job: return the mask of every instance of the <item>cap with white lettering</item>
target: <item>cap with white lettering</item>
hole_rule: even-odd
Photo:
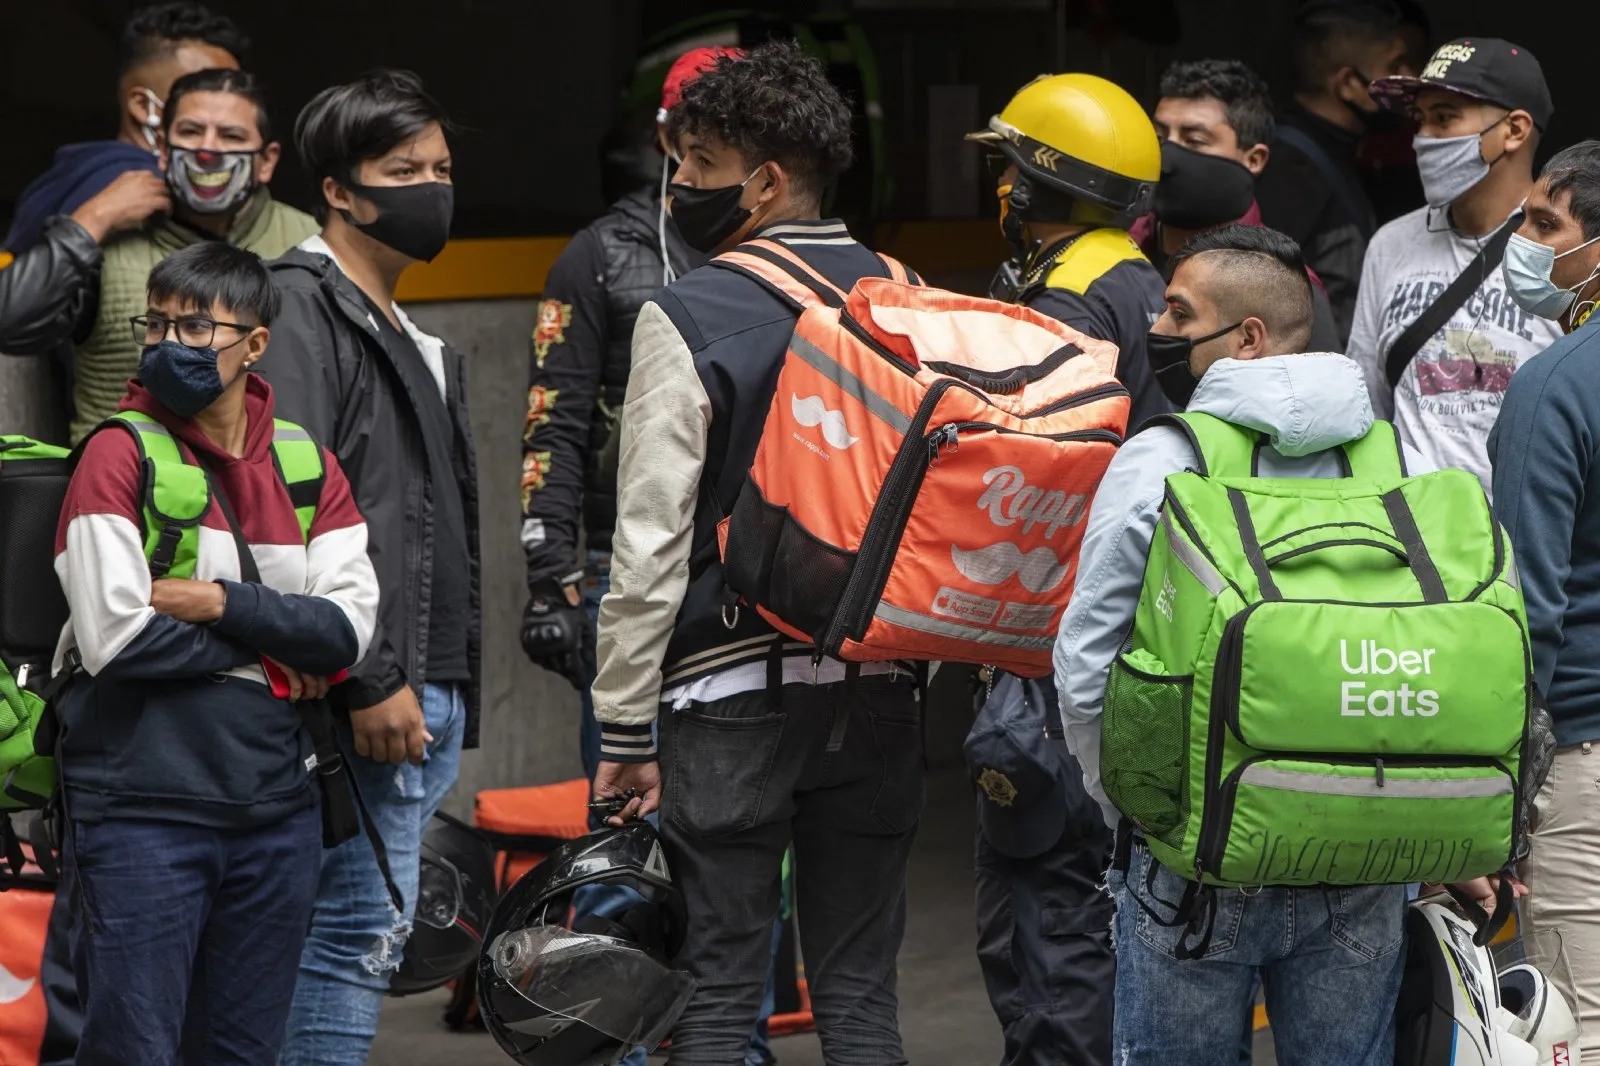
[[[1529,50],[1501,38],[1460,38],[1438,47],[1419,76],[1394,76],[1377,79],[1368,87],[1374,98],[1392,110],[1408,109],[1423,88],[1435,88],[1464,95],[1506,108],[1527,111],[1540,131],[1545,130],[1555,108],[1539,62]]]

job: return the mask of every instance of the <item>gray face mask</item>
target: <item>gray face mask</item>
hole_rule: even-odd
[[[1503,121],[1504,117],[1478,133],[1446,138],[1413,137],[1413,144],[1427,204],[1434,209],[1444,209],[1488,176],[1493,163],[1483,160],[1481,145],[1482,136]]]

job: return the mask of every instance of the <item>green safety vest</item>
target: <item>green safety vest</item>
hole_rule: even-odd
[[[1522,597],[1509,544],[1473,474],[1451,469],[1407,478],[1393,426],[1384,422],[1340,449],[1347,476],[1334,479],[1271,479],[1252,476],[1264,440],[1258,433],[1200,413],[1163,418],[1188,435],[1201,469],[1169,476],[1130,639],[1111,668],[1104,708],[1101,774],[1108,797],[1142,833],[1156,859],[1191,881],[1232,886],[1307,886],[1459,881],[1503,869],[1517,844],[1521,762],[1532,705],[1531,656]]]
[[[199,527],[212,499],[204,469],[189,460],[183,447],[158,420],[139,411],[121,411],[106,419],[94,432],[114,426],[131,433],[139,448],[145,553],[153,577],[192,578],[198,558]],[[0,828],[5,825],[5,811],[44,807],[55,790],[57,777],[54,758],[35,751],[35,735],[46,712],[47,697],[18,685],[9,667],[0,661]],[[308,432],[292,422],[275,418],[272,445],[273,464],[295,507],[304,543],[308,542],[325,476],[322,450]],[[0,462],[11,463],[43,460],[59,466],[61,460],[70,460],[60,471],[68,478],[88,438],[73,451],[15,436],[0,436]],[[0,832],[0,849],[15,846]]]

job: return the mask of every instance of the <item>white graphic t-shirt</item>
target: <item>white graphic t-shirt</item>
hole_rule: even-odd
[[[1530,315],[1515,304],[1506,289],[1498,265],[1489,271],[1481,284],[1451,316],[1443,328],[1425,341],[1391,393],[1387,379],[1387,359],[1390,348],[1409,324],[1420,316],[1473,260],[1485,238],[1473,238],[1449,229],[1445,212],[1423,208],[1389,222],[1376,233],[1367,250],[1347,354],[1363,367],[1376,414],[1393,420],[1401,439],[1436,468],[1459,467],[1477,475],[1488,492],[1491,479],[1486,444],[1514,370],[1562,335],[1557,323]]]

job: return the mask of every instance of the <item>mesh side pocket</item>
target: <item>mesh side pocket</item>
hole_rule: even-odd
[[[1189,731],[1193,676],[1166,676],[1147,673],[1130,666],[1120,654],[1111,667],[1104,708],[1101,766],[1103,784],[1110,800],[1139,827],[1170,847],[1182,848],[1189,814]]]
[[[780,536],[787,517],[785,509],[768,504],[758,486],[747,476],[729,520],[723,554],[725,584],[750,603],[763,603],[767,600],[774,559],[778,550]]]
[[[813,536],[786,512],[773,565],[767,607],[798,630],[807,634],[819,645],[840,604],[857,555],[827,544]]]

